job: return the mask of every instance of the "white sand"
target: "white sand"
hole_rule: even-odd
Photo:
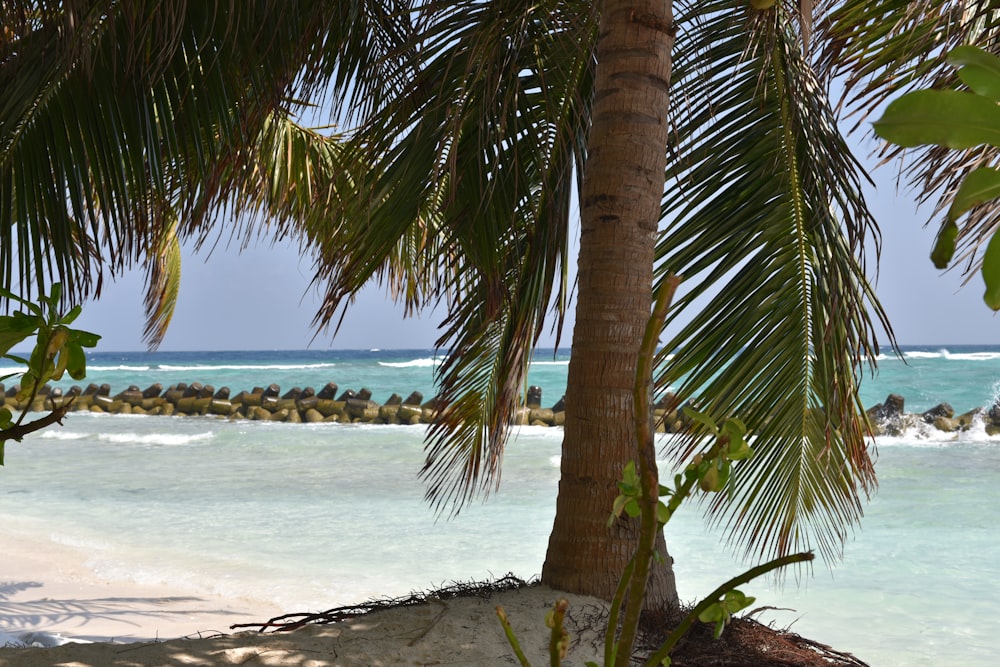
[[[571,601],[566,625],[574,641],[568,664],[581,665],[587,660],[599,660],[603,638],[598,630],[605,605],[597,599],[561,594],[540,585],[496,594],[491,598],[458,598],[387,610],[332,625],[311,625],[293,632],[262,634],[251,632],[228,634],[230,624],[263,621],[283,613],[309,611],[298,609],[276,609],[258,601],[220,599],[202,595],[178,594],[159,588],[98,580],[80,561],[80,552],[45,541],[3,535],[0,586],[0,637],[31,641],[34,632],[97,643],[72,643],[46,648],[0,648],[0,667],[138,667],[230,665],[258,665],[298,667],[374,667],[394,665],[459,665],[471,667],[518,664],[495,615],[495,606],[502,603],[527,655],[535,665],[547,665],[548,629],[544,625],[545,614],[559,596]]]
[[[529,659],[536,665],[547,665],[548,630],[544,624],[545,612],[557,595],[549,589],[539,586],[503,592],[490,599],[472,597],[429,602],[421,605],[390,609],[333,625],[311,625],[290,633],[268,634],[244,633],[199,639],[185,639],[143,644],[68,644],[51,648],[0,649],[0,665],[7,667],[37,667],[56,665],[67,667],[149,667],[221,665],[260,665],[290,667],[376,667],[399,665],[489,667],[518,664],[495,615],[495,606],[502,603]],[[574,641],[567,664],[582,665],[586,660],[599,660],[600,637],[588,627],[604,608],[597,600],[565,595],[571,601],[566,625]]]
[[[129,582],[102,580],[85,566],[85,552],[50,541],[5,530],[0,536],[0,637],[9,640],[30,633],[44,633],[90,641],[152,641],[201,633],[227,631],[231,624],[270,618],[285,611],[258,600],[225,600],[210,596]]]

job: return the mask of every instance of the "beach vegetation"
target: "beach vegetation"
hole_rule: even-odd
[[[325,294],[316,324],[334,326],[361,287],[377,281],[410,313],[441,307],[439,420],[429,428],[425,468],[429,501],[445,514],[496,488],[536,343],[546,330],[560,333],[575,297],[559,499],[541,579],[557,588],[609,598],[642,536],[636,521],[606,522],[634,446],[634,377],[655,288],[673,275],[685,278],[662,331],[650,402],[672,387],[679,404],[691,402],[705,417],[666,446],[673,462],[690,462],[711,428],[735,416],[755,429],[755,456],[735,462],[724,489],[703,504],[709,517],[748,558],[772,558],[810,547],[835,560],[876,484],[867,423],[857,392],[860,376],[879,355],[875,329],[892,332],[867,276],[866,247],[879,233],[862,192],[867,176],[847,145],[828,91],[833,80],[842,81],[844,109],[862,114],[900,91],[943,75],[947,46],[993,41],[998,30],[991,2],[838,2],[475,0],[411,3],[398,0],[211,2],[14,0],[0,5],[0,268],[5,284],[46,293],[49,282],[62,282],[68,299],[99,294],[103,277],[135,264],[165,276],[175,240],[293,236],[316,261],[315,281]],[[654,550],[665,556],[651,567],[646,599],[651,606],[674,606],[678,598],[661,530]],[[928,192],[963,165],[930,152],[913,167]],[[148,294],[154,345],[169,319],[154,313],[170,292],[156,287]],[[319,105],[330,111],[339,128],[309,128],[299,121]],[[577,274],[569,274],[576,206],[581,214]],[[714,488],[729,468],[716,464],[704,483]]]
[[[15,377],[19,379],[19,388],[13,398],[23,407],[16,417],[7,404],[0,405],[0,465],[3,465],[4,444],[8,440],[20,441],[25,436],[60,421],[70,407],[69,402],[53,405],[47,415],[30,421],[25,420],[33,404],[50,381],[58,381],[65,374],[78,381],[86,376],[86,354],[84,348],[94,348],[100,339],[99,335],[69,327],[82,311],[78,305],[66,312],[62,312],[61,285],[55,282],[50,292],[36,303],[23,298],[0,286],[0,299],[7,300],[7,308],[17,303],[19,308],[0,316],[0,359],[14,361],[22,370],[0,376],[0,383]],[[15,353],[12,349],[33,338],[35,343],[27,357]]]
[[[947,88],[910,91],[892,101],[878,120],[873,123],[874,131],[881,137],[901,147],[932,145],[958,151],[968,151],[986,146],[1000,149],[1000,58],[976,46],[959,46],[948,53],[947,62],[957,68],[958,81],[967,88],[959,91]],[[956,188],[938,232],[930,257],[936,268],[945,269],[952,263],[959,240],[970,233],[969,227],[960,232],[958,220],[977,206],[993,205],[1000,196],[1000,169],[983,164],[958,175]],[[980,272],[985,285],[984,301],[992,310],[1000,310],[1000,234],[993,230],[980,261]],[[981,150],[971,157],[977,163],[988,163],[994,155],[983,155]]]

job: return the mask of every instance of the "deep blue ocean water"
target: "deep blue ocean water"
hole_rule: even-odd
[[[437,516],[423,500],[424,488],[417,476],[423,457],[424,427],[290,424],[114,415],[71,414],[63,425],[7,446],[6,466],[0,469],[0,518],[7,531],[49,539],[78,549],[94,575],[108,581],[165,583],[182,594],[203,592],[275,602],[290,612],[316,611],[366,599],[511,572],[528,579],[539,572],[554,511],[561,431],[523,427],[508,449],[500,491],[449,520]],[[994,666],[1000,642],[994,628],[1000,613],[1000,535],[994,518],[1000,508],[1000,441],[977,428],[957,436],[925,431],[876,440],[879,492],[867,503],[864,523],[846,542],[843,561],[786,582],[761,581],[742,588],[762,605],[776,607],[764,619],[857,655],[874,666],[945,665]],[[429,350],[104,353],[90,355],[87,381],[121,388],[192,381],[239,390],[276,383],[283,389],[337,383],[341,390],[369,388],[377,401],[418,390],[431,397],[438,358]],[[948,401],[959,412],[994,403],[1000,380],[1000,347],[907,347],[905,360],[880,357],[878,375],[862,380],[863,403],[873,405],[890,393],[902,394],[911,413]],[[696,507],[688,507],[667,528],[682,598],[693,600],[742,568],[717,533],[707,529]],[[564,391],[568,357],[546,353],[537,358],[528,381],[543,388],[543,404],[555,403]]]

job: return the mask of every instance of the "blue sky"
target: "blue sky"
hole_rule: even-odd
[[[312,275],[311,260],[303,257],[295,244],[286,242],[278,245],[259,244],[239,253],[220,243],[212,253],[185,253],[181,291],[174,319],[161,350],[269,349],[312,349],[428,348],[436,341],[439,317],[431,313],[407,320],[376,286],[365,291],[350,308],[339,334],[318,331],[310,324],[319,304],[317,293],[309,285]],[[883,247],[875,288],[902,345],[1000,344],[1000,320],[982,303],[982,283],[977,274],[965,288],[959,271],[939,272],[928,259],[937,225],[925,229],[929,212],[917,209],[910,192],[897,193],[895,168],[888,166],[872,172],[878,187],[867,196],[883,233]],[[109,285],[99,302],[87,303],[76,325],[103,335],[99,351],[128,351],[145,349],[142,340],[143,275],[135,271]],[[563,338],[564,346],[571,340],[568,333]]]

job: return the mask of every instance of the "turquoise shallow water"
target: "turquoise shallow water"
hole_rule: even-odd
[[[432,350],[305,350],[301,351],[253,351],[93,353],[89,356],[87,383],[109,384],[116,393],[133,384],[142,388],[158,382],[165,387],[180,382],[210,384],[217,388],[228,386],[234,391],[277,383],[284,391],[297,386],[320,388],[332,381],[342,390],[368,388],[376,401],[383,402],[394,392],[404,397],[412,391],[420,391],[428,399],[435,393],[434,373],[442,358]],[[959,412],[990,404],[1000,391],[1000,346],[929,346],[904,348],[904,358],[882,353],[876,361],[876,372],[864,371],[861,381],[861,397],[867,407],[884,400],[889,392],[904,395],[908,411],[920,412],[947,401]],[[564,394],[569,354],[545,349],[537,354],[529,373],[529,383],[543,389],[543,404],[552,405]],[[15,369],[0,363],[0,375]],[[75,383],[68,379],[56,384],[67,387]]]
[[[523,428],[508,450],[500,491],[450,520],[438,518],[423,500],[424,488],[416,475],[422,461],[423,427],[266,424],[195,419],[71,414],[62,428],[49,430],[7,448],[6,466],[0,470],[0,519],[7,530],[38,535],[81,549],[89,567],[103,578],[167,584],[182,592],[207,592],[276,602],[289,611],[320,610],[377,596],[403,594],[453,581],[513,573],[526,578],[539,573],[551,524],[558,473],[560,430]],[[1000,507],[1000,441],[975,430],[954,439],[921,432],[877,440],[879,491],[867,505],[865,521],[845,545],[843,562],[789,579],[782,588],[767,580],[743,588],[763,605],[778,607],[763,618],[862,657],[873,665],[993,665],[1000,643],[994,629],[1000,613],[1000,537],[993,519]],[[198,381],[238,389],[276,382],[287,388],[336,382],[343,388],[370,387],[378,400],[417,389],[433,393],[433,355],[426,351],[342,353],[202,353],[94,356],[89,380],[119,386]],[[913,350],[908,364],[884,358],[878,378],[866,380],[867,405],[891,392],[903,394],[913,412],[947,400],[959,411],[992,402],[1000,372],[1000,349],[938,349]],[[716,534],[706,529],[695,507],[688,507],[667,527],[682,597],[693,600],[741,568]],[[565,359],[534,367],[531,381],[542,386],[547,404],[560,397],[565,380]]]

